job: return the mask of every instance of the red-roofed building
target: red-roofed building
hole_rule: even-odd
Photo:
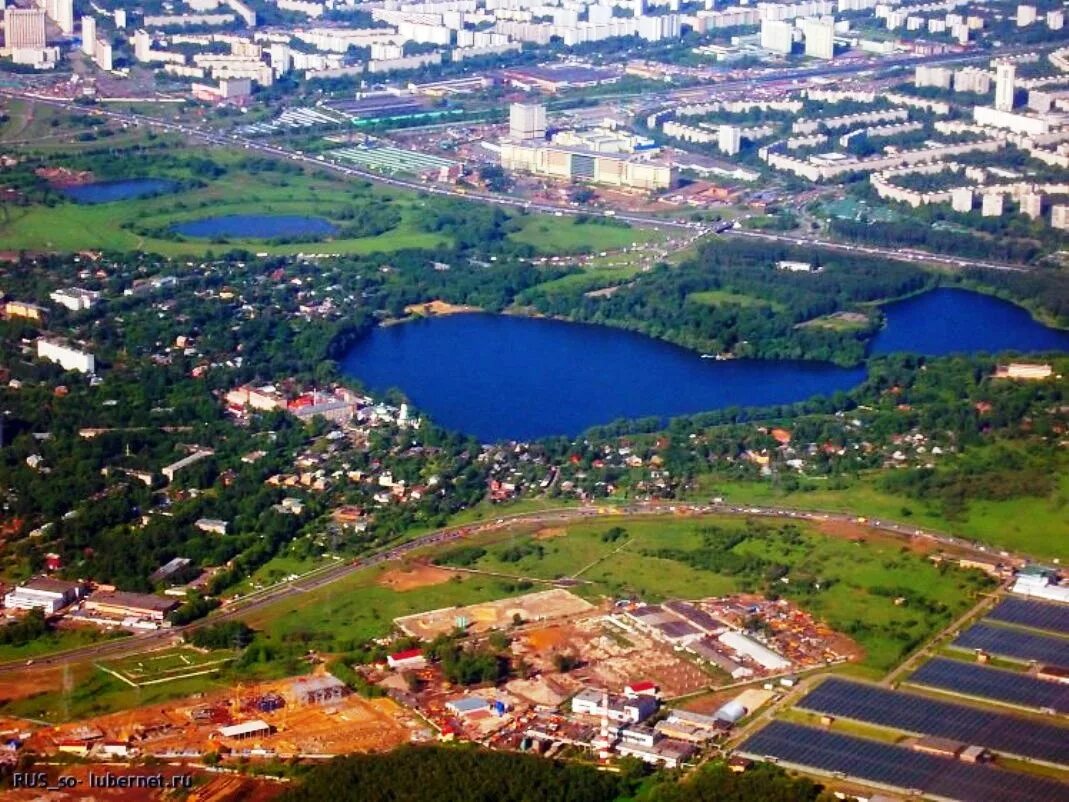
[[[640,696],[645,696],[656,697],[658,694],[658,687],[653,681],[638,681],[626,685],[624,691],[626,697],[633,698]]]
[[[417,669],[425,667],[427,663],[420,648],[415,648],[391,654],[387,656],[387,663],[390,668],[396,670]]]

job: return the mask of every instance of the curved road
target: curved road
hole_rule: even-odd
[[[261,589],[229,602],[205,619],[188,625],[159,630],[51,654],[30,661],[34,667],[53,667],[127,655],[163,646],[181,636],[203,626],[237,618],[293,595],[306,593],[331,584],[354,572],[386,562],[396,560],[415,550],[501,529],[516,523],[541,524],[563,523],[595,517],[689,514],[727,514],[814,521],[859,522],[857,515],[839,512],[773,507],[663,502],[645,502],[613,507],[580,506],[506,515],[491,521],[443,528],[390,548],[372,556],[321,567],[291,581],[284,581]],[[957,537],[885,520],[865,520],[866,526],[907,538],[921,538],[990,560],[993,552],[987,548]],[[30,664],[21,660],[0,664],[0,675],[25,669]]]

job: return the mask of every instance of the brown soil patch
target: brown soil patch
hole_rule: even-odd
[[[538,652],[545,652],[556,650],[570,642],[570,635],[563,627],[548,627],[526,633],[525,638],[532,649]]]
[[[817,529],[823,534],[834,537],[838,537],[854,541],[863,541],[892,545],[897,547],[906,546],[917,553],[926,554],[931,552],[935,549],[937,544],[927,538],[919,538],[900,536],[883,531],[855,521],[850,521],[829,519],[817,521]]]
[[[89,799],[111,802],[142,802],[175,798],[175,791],[168,788],[159,789],[129,788],[94,788],[91,793],[87,789],[89,772],[102,773],[105,767],[68,764],[58,768],[43,766],[54,789],[44,792],[39,789],[12,789],[9,784],[4,793],[5,799],[16,800],[60,802]],[[211,775],[201,770],[178,766],[131,767],[112,764],[105,769],[114,776],[136,776],[163,775],[165,785],[172,783],[171,777],[194,776],[196,785],[195,798],[204,802],[265,802],[277,797],[288,788],[286,784],[258,778]],[[55,788],[59,774],[77,779],[78,784],[68,789]]]
[[[38,668],[31,666],[25,669],[4,674],[0,686],[0,701],[17,699],[54,690],[62,686],[61,670],[57,668]]]
[[[405,313],[412,315],[422,315],[433,316],[455,314],[480,311],[478,307],[452,304],[438,299],[427,302],[409,305],[405,307]]]
[[[449,570],[430,565],[417,565],[409,568],[395,569],[382,573],[377,583],[398,592],[403,592],[426,586],[441,584],[450,580],[456,573]]]
[[[534,538],[538,540],[545,540],[565,536],[567,533],[567,529],[563,527],[547,527],[540,529],[534,533]]]

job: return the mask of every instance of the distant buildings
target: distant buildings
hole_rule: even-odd
[[[213,455],[215,451],[205,448],[198,448],[185,457],[161,469],[161,473],[166,477],[168,481],[173,481],[178,473],[196,463]]]
[[[727,155],[736,155],[740,152],[742,135],[740,127],[729,125],[720,125],[718,132],[718,146],[721,152]]]
[[[1056,571],[1036,565],[1031,565],[1021,569],[1011,590],[1014,593],[1030,597],[1065,603],[1069,603],[1069,586],[1058,584]]]
[[[785,55],[790,54],[793,46],[793,25],[785,20],[767,19],[761,22],[760,37],[760,47],[771,52]]]
[[[55,339],[40,337],[36,343],[37,356],[58,364],[66,370],[90,374],[95,372],[95,359],[93,354],[69,346]]]
[[[387,655],[387,663],[390,668],[398,671],[419,669],[426,666],[427,662],[421,649],[415,648]]]
[[[179,601],[172,598],[165,598],[151,594],[132,593],[122,591],[97,592],[90,596],[83,605],[84,612],[90,615],[121,620],[131,619],[158,622],[162,622],[167,614],[179,606]]]
[[[811,57],[829,60],[834,57],[834,43],[835,25],[834,19],[803,20],[803,29],[805,37],[805,54]]]
[[[1056,229],[1063,230],[1069,230],[1069,205],[1054,205],[1051,210],[1051,226]]]
[[[17,586],[5,595],[4,602],[8,609],[40,609],[50,615],[78,600],[81,596],[83,589],[82,584],[53,579],[48,577],[37,577]]]
[[[45,12],[41,9],[25,9],[12,6],[4,9],[5,37],[5,48],[12,53],[22,50],[42,50],[46,47]]]
[[[1021,363],[1009,363],[1005,365],[1000,365],[996,368],[995,377],[1024,380],[1045,380],[1054,374],[1051,364]]]
[[[44,308],[38,305],[26,302],[12,300],[5,303],[4,308],[5,317],[10,318],[21,318],[38,322],[43,321],[45,312]]]
[[[99,302],[102,296],[100,292],[76,288],[66,288],[53,291],[49,296],[52,301],[72,311],[81,311],[90,309]]]
[[[96,43],[96,20],[93,16],[85,15],[81,19],[81,34],[82,40],[81,49],[88,57],[93,57]]]
[[[541,104],[535,104],[513,103],[510,107],[510,113],[509,138],[519,141],[530,140],[544,140],[546,135],[546,107]]]
[[[673,172],[668,165],[650,162],[636,156],[592,153],[587,151],[557,146],[505,141],[500,146],[501,164],[505,169],[531,173],[550,177],[647,190],[669,189],[673,182]]]
[[[994,108],[999,111],[1011,112],[1014,107],[1015,79],[1016,69],[1014,64],[1007,62],[999,62],[996,66],[996,84]]]

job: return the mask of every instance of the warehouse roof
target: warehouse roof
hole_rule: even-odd
[[[253,720],[238,724],[221,727],[218,732],[224,737],[239,737],[264,732],[270,732],[272,726],[261,720]]]

